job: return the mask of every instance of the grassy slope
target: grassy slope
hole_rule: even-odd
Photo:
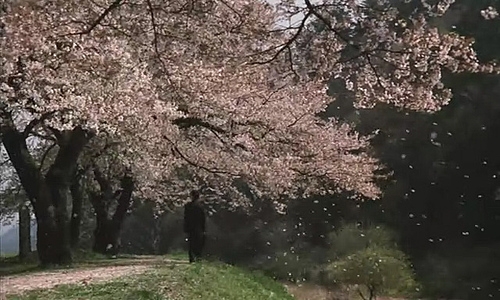
[[[198,299],[215,300],[230,300],[234,299],[243,300],[259,300],[263,299],[278,300],[293,300],[282,285],[262,275],[245,271],[238,268],[218,263],[204,262],[197,264],[168,264],[157,267],[145,274],[137,276],[121,278],[111,282],[94,284],[86,286],[78,285],[64,285],[51,290],[45,290],[32,292],[19,296],[11,296],[6,299],[42,299],[46,300],[61,299],[94,299],[98,300],[117,299],[158,300],[162,299],[175,300],[179,299],[186,300]]]

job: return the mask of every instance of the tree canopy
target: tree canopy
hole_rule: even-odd
[[[347,124],[318,116],[334,99],[325,91],[330,78],[340,79],[352,93],[358,106],[371,107],[379,103],[390,103],[398,107],[426,111],[434,111],[447,104],[453,95],[442,82],[443,72],[496,72],[496,65],[479,63],[473,48],[473,40],[452,32],[441,32],[428,21],[430,17],[444,14],[452,1],[438,1],[408,15],[401,15],[400,8],[389,1],[368,1],[328,0],[317,2],[279,1],[275,6],[263,1],[224,0],[64,1],[35,1],[21,0],[8,3],[2,16],[3,32],[1,43],[1,135],[10,130],[21,130],[24,137],[34,135],[61,138],[66,131],[79,131],[84,137],[83,143],[104,135],[116,143],[116,152],[126,170],[133,170],[139,190],[147,197],[162,199],[187,183],[171,179],[179,168],[187,168],[199,180],[244,202],[245,197],[234,185],[235,179],[244,179],[255,193],[276,199],[281,195],[294,196],[348,190],[369,198],[376,198],[381,194],[376,181],[383,167],[369,152],[369,137],[359,135]]]

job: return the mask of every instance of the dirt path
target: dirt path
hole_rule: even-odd
[[[285,286],[290,294],[298,300],[323,300],[340,299],[342,300],[347,299],[343,295],[330,291],[325,288],[312,284],[304,284],[296,285],[288,283]]]
[[[63,269],[37,272],[25,274],[13,275],[0,277],[0,300],[3,300],[7,294],[17,294],[28,291],[38,289],[49,289],[64,284],[86,284],[107,281],[123,276],[134,275],[143,273],[151,269],[157,264],[172,263],[170,264],[186,263],[183,261],[177,260],[163,259],[156,257],[143,256],[130,259],[119,259],[115,261],[106,261],[103,263],[113,263],[110,265],[92,265],[104,262],[90,262],[84,263],[72,269]]]
[[[150,265],[132,265],[128,266],[113,266],[78,269],[62,270],[39,272],[26,275],[16,275],[0,278],[0,299],[4,298],[6,294],[16,294],[31,290],[39,289],[52,288],[61,284],[85,284],[99,282],[110,280],[121,276],[139,274],[143,273],[153,267]]]
[[[295,284],[285,283],[285,287],[287,288],[288,292],[298,300],[345,300],[352,299],[352,295],[351,298],[348,293],[337,290],[330,290],[320,286],[313,284],[303,283],[305,284]],[[406,300],[401,298],[377,297],[377,299],[382,300]]]

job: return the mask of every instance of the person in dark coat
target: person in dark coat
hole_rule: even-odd
[[[202,251],[205,243],[205,213],[199,202],[200,193],[194,189],[191,193],[191,202],[187,203],[184,207],[184,232],[188,235],[189,249],[189,259],[190,263],[197,261],[201,258]]]

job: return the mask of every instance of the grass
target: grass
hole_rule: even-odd
[[[202,262],[194,264],[172,264],[157,266],[152,270],[144,274],[127,277],[123,277],[111,282],[91,284],[86,286],[80,285],[62,285],[50,290],[33,291],[22,295],[10,295],[7,299],[25,300],[32,299],[43,299],[47,300],[66,299],[70,300],[83,299],[109,300],[113,299],[162,300],[190,300],[195,299],[218,300],[259,300],[263,299],[276,300],[293,300],[294,298],[287,293],[283,285],[259,273],[246,271],[239,268],[215,262]]]
[[[18,255],[17,253],[0,253],[0,259],[2,259],[14,257]]]
[[[0,276],[4,276],[30,272],[34,271],[39,270],[36,254],[31,254],[25,261],[21,262],[17,256],[4,256],[0,257]]]

